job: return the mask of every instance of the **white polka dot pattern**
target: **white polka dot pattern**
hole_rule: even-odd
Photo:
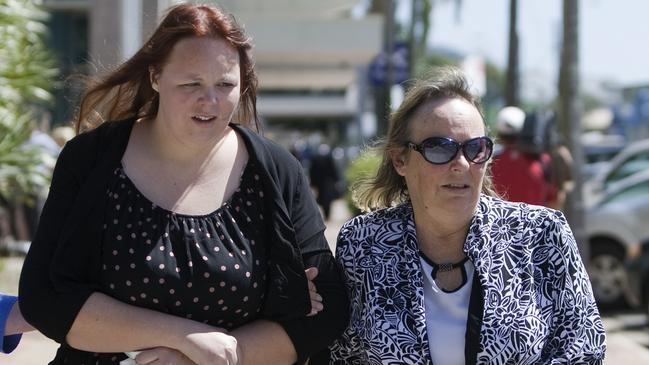
[[[181,215],[161,208],[142,195],[120,167],[116,170],[107,195],[108,200],[102,247],[102,286],[106,293],[125,302],[230,329],[252,320],[262,307],[266,284],[267,256],[265,241],[265,222],[261,213],[263,202],[262,183],[254,171],[254,163],[248,163],[241,178],[240,187],[228,201],[211,214],[200,216]]]

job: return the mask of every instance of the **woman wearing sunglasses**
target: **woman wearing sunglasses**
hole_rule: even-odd
[[[601,363],[605,350],[605,334],[588,278],[566,219],[560,212],[542,207],[503,201],[493,191],[487,168],[494,144],[489,137],[479,103],[469,90],[465,79],[459,71],[445,67],[413,86],[399,109],[392,115],[388,139],[380,148],[383,158],[378,175],[356,187],[355,194],[360,207],[373,212],[353,219],[343,226],[337,241],[337,257],[347,273],[347,287],[351,303],[351,321],[343,336],[332,347],[332,364],[504,364]]]

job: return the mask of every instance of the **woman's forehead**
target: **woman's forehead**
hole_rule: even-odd
[[[413,116],[410,125],[411,134],[437,134],[441,136],[447,136],[456,133],[466,133],[477,136],[485,134],[485,129],[484,122],[480,113],[474,105],[462,98],[457,97],[432,100],[421,105]]]

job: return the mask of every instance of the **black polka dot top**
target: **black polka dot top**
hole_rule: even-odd
[[[113,180],[107,192],[108,200],[102,247],[102,265],[101,284],[105,293],[124,302],[191,319],[227,329],[235,328],[255,318],[262,306],[266,285],[267,255],[265,241],[265,219],[262,208],[263,188],[254,162],[250,161],[245,168],[238,189],[222,206],[210,214],[199,216],[177,214],[157,206],[140,193],[137,188],[120,167],[115,170]]]

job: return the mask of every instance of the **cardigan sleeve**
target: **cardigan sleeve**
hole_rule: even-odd
[[[296,162],[293,172],[297,174],[298,179],[295,192],[289,210],[292,222],[295,229],[297,242],[304,264],[305,268],[316,267],[319,273],[314,282],[318,292],[323,298],[324,309],[315,316],[283,321],[279,321],[293,343],[298,355],[298,364],[302,364],[310,357],[323,350],[341,334],[348,322],[348,301],[343,284],[341,270],[339,266],[335,261],[324,235],[324,224],[321,216],[302,169]]]
[[[546,364],[563,364],[567,363],[582,364],[602,364],[606,348],[604,328],[597,308],[588,276],[578,251],[575,239],[565,218],[562,213],[556,212],[554,224],[549,225],[550,234],[556,238],[555,245],[558,259],[554,260],[553,299],[554,315],[550,337],[543,351]]]
[[[79,167],[83,160],[91,157],[91,150],[83,147],[87,138],[77,137],[66,144],[57,161],[53,174],[50,190],[41,215],[37,231],[24,262],[19,283],[20,308],[23,315],[30,324],[47,336],[60,343],[64,343],[67,334],[83,304],[92,293],[93,289],[80,283],[72,290],[58,290],[52,276],[54,258],[59,248],[62,229],[70,214],[81,185]],[[70,256],[67,260],[73,260],[75,266],[84,265],[85,261]]]

